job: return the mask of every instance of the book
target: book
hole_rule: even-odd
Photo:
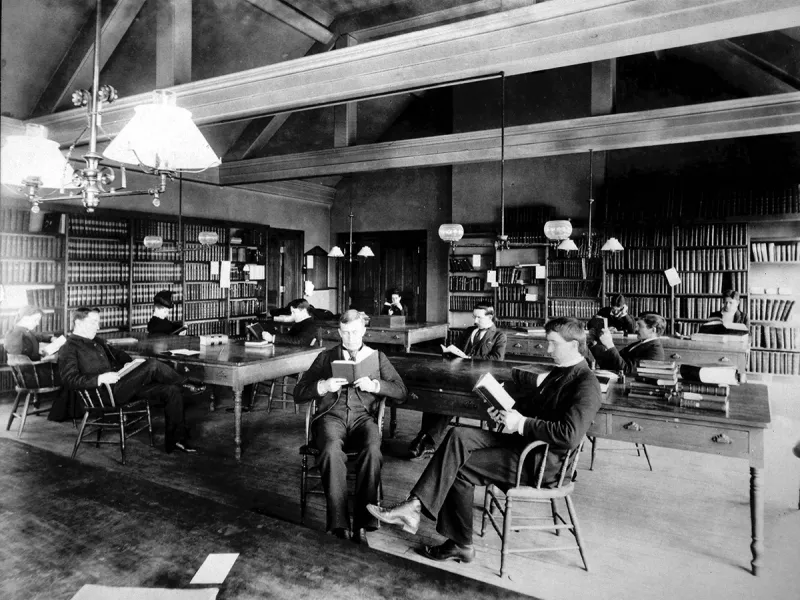
[[[672,370],[677,367],[677,363],[674,361],[667,361],[651,360],[643,359],[638,362],[640,368],[651,368]]]
[[[723,396],[728,396],[730,391],[729,385],[719,384],[706,384],[694,382],[680,381],[677,387],[678,391],[683,391],[710,395]]]
[[[257,323],[251,323],[246,326],[248,333],[248,337],[256,341],[263,341],[263,337],[262,335],[265,331],[261,324],[256,322]]]
[[[364,376],[374,379],[380,379],[380,366],[378,352],[374,351],[365,356],[356,362],[349,360],[335,360],[331,362],[332,372],[332,377],[347,379],[348,383],[352,383]]]
[[[601,392],[606,393],[611,383],[619,380],[619,375],[615,372],[604,370],[596,370],[595,374],[600,384],[601,388]]]
[[[747,335],[749,331],[748,327],[742,323],[725,323],[720,319],[714,319],[702,324],[698,332],[704,334],[727,335]]]
[[[680,375],[683,380],[688,381],[692,381],[709,384],[719,384],[738,385],[740,376],[735,366],[718,366],[704,367],[686,364],[680,365]]]
[[[55,354],[66,341],[66,338],[63,334],[48,344],[44,346],[43,350],[44,354],[49,355]]]
[[[259,341],[251,340],[246,340],[244,346],[251,348],[264,348],[273,346],[273,342],[268,341],[264,340]]]
[[[180,323],[176,325],[176,326],[170,333],[170,335],[179,335],[184,332],[188,332],[188,327],[182,323]]]
[[[146,361],[144,358],[137,358],[132,361],[125,364],[122,368],[117,371],[117,375],[122,378],[137,368]]]
[[[488,404],[499,410],[506,411],[510,410],[514,407],[515,403],[513,399],[491,373],[485,373],[479,379],[472,390]]]
[[[686,400],[695,400],[707,402],[712,403],[728,403],[728,397],[724,396],[720,396],[690,392],[684,392],[686,391],[678,393],[680,397]]]
[[[444,345],[440,345],[443,353],[448,354],[446,353],[452,354],[461,358],[468,358],[470,357],[460,349],[451,343],[449,346],[445,347]]]
[[[654,377],[639,375],[638,374],[635,378],[636,381],[647,384],[657,386],[667,386],[671,387],[676,385],[678,381],[677,377],[661,378],[663,377]]]

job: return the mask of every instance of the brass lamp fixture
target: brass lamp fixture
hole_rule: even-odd
[[[328,253],[328,258],[343,258],[346,256],[351,264],[353,261],[353,248],[354,244],[353,239],[353,220],[354,218],[352,196],[352,189],[350,195],[350,204],[348,217],[349,223],[349,240],[347,243],[347,253],[343,252],[341,248],[338,245],[334,245]],[[375,256],[369,245],[365,245],[354,255],[365,258],[370,258]]]
[[[1,182],[26,196],[34,213],[39,212],[39,204],[43,202],[63,201],[80,198],[87,212],[93,212],[102,199],[150,194],[154,206],[160,206],[160,195],[166,191],[167,178],[173,179],[178,172],[197,172],[216,166],[221,162],[192,121],[190,111],[175,106],[176,94],[168,90],[155,90],[153,103],[136,107],[134,117],[111,142],[102,155],[96,150],[103,106],[117,100],[117,91],[109,85],[100,86],[101,0],[96,0],[92,90],[79,90],[72,94],[73,105],[87,108],[88,124],[71,146],[65,158],[58,150],[58,143],[47,139],[47,129],[40,126],[26,127],[26,135],[10,136],[2,150]],[[145,190],[126,190],[126,174],[124,164],[136,165],[145,172],[158,176],[158,185]],[[85,167],[74,172],[69,163],[70,155],[87,129],[89,133],[88,150],[83,157]],[[121,176],[119,188],[110,187],[116,177],[112,168],[100,164],[104,156],[120,163]],[[41,189],[52,189],[51,195],[41,195]]]

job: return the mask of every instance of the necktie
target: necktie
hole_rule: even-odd
[[[351,350],[347,349],[347,352],[350,358],[353,362],[356,362],[357,358],[356,359],[358,351],[356,350]]]

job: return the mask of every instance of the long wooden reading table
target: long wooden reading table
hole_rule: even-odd
[[[671,406],[663,402],[627,398],[621,385],[611,385],[596,419],[587,435],[603,438],[744,459],[750,462],[750,488],[752,573],[757,576],[763,552],[763,504],[764,432],[770,423],[770,411],[767,387],[761,384],[743,384],[731,388],[728,414]],[[507,386],[511,394],[520,393],[513,389],[512,364],[502,362],[436,358],[411,355],[391,357],[391,361],[409,388],[409,399],[400,408],[486,420],[485,404],[471,391],[479,376],[488,371]],[[548,365],[529,365],[525,370],[547,372]],[[389,429],[393,435],[395,423]]]

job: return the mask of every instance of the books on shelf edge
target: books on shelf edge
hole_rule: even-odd
[[[740,377],[736,366],[709,366],[705,367],[687,364],[680,365],[680,375],[683,380],[688,381],[710,384],[717,384],[738,385]]]
[[[494,377],[491,373],[485,373],[480,378],[472,390],[488,404],[499,410],[509,411],[516,405],[514,400],[503,387]]]
[[[371,379],[379,379],[380,375],[380,366],[378,352],[374,350],[356,362],[349,360],[340,359],[331,362],[332,372],[332,377],[347,379],[348,383],[352,383],[360,378],[365,376]]]
[[[137,368],[143,363],[145,362],[145,358],[136,358],[130,362],[126,363],[122,368],[117,371],[117,375],[121,378],[128,374]]]
[[[443,353],[452,354],[458,357],[463,358],[469,358],[469,356],[456,346],[452,344],[445,346],[440,344]]]

